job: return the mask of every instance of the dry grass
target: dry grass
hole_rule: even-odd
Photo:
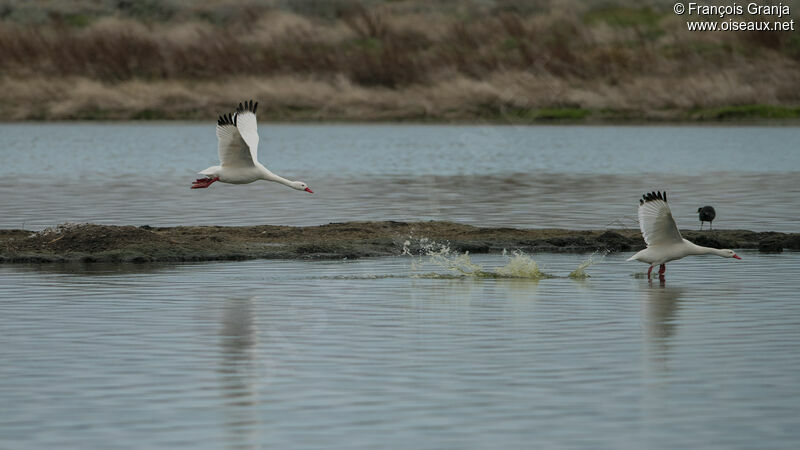
[[[636,6],[597,7],[585,2],[562,3],[498,1],[492,9],[446,1],[435,2],[343,3],[320,14],[298,14],[273,8],[270,2],[250,2],[232,12],[225,1],[192,3],[164,2],[152,10],[98,11],[87,1],[81,21],[50,4],[49,18],[32,24],[7,19],[0,21],[0,119],[151,118],[210,118],[227,108],[233,98],[258,97],[271,119],[415,119],[531,119],[541,109],[588,110],[595,116],[677,119],[702,109],[755,104],[794,108],[800,105],[800,39],[792,33],[691,33],[670,10]],[[296,10],[312,9],[310,1],[293,3]],[[14,10],[5,17],[22,15]]]
[[[0,79],[0,116],[8,120],[135,119],[210,119],[231,108],[232,99],[258,98],[260,117],[269,120],[411,120],[416,121],[439,120],[466,121],[478,119],[487,120],[529,121],[542,110],[592,110],[603,119],[676,120],[687,119],[690,111],[723,107],[732,103],[741,105],[764,104],[780,105],[788,99],[800,104],[797,91],[783,92],[797,79],[781,79],[776,76],[758,78],[759,70],[755,67],[750,74],[723,70],[711,77],[693,75],[667,79],[645,76],[631,78],[625,85],[610,86],[593,80],[567,83],[559,77],[534,75],[520,71],[497,73],[481,81],[462,75],[443,81],[397,89],[361,86],[343,77],[327,80],[291,76],[230,78],[223,83],[212,80],[188,82],[177,80],[103,82],[82,77],[55,79],[45,77],[20,79],[8,78]],[[583,118],[567,115],[562,118]]]

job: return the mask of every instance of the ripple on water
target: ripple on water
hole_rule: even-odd
[[[0,293],[0,403],[0,447],[85,447],[112,442],[151,446],[231,447],[264,445],[324,447],[335,439],[352,447],[369,448],[394,443],[415,447],[528,446],[532,441],[547,446],[640,446],[668,448],[712,441],[726,447],[790,447],[800,436],[793,425],[798,413],[800,358],[797,353],[800,306],[796,301],[799,254],[765,255],[745,251],[741,262],[699,257],[670,264],[665,286],[630,277],[642,267],[625,261],[627,253],[593,257],[592,278],[576,281],[563,276],[540,279],[464,276],[447,279],[415,278],[418,273],[452,274],[449,263],[439,266],[420,256],[348,261],[254,261],[167,265],[50,265],[0,266],[4,288]],[[535,268],[547,274],[569,274],[590,255],[538,254]],[[529,268],[528,255],[468,255],[471,265],[489,273],[516,263]],[[638,423],[634,436],[629,423]]]

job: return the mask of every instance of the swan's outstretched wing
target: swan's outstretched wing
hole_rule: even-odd
[[[257,131],[257,122],[255,113],[259,102],[254,102],[251,100],[239,104],[236,110],[236,119],[235,123],[241,137],[247,145],[251,154],[252,160],[256,162],[258,161],[257,153],[259,141],[259,137]]]
[[[238,116],[231,114],[226,115],[220,116],[216,130],[218,141],[218,152],[221,166],[226,167],[249,167],[254,166],[254,160],[250,150],[247,144],[240,134],[236,124]]]
[[[676,225],[667,202],[666,192],[653,192],[643,195],[638,210],[638,215],[640,227],[645,241],[648,246],[681,243],[683,239]]]

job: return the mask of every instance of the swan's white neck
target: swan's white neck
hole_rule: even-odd
[[[721,257],[725,257],[727,256],[723,250],[707,247],[701,246],[691,243],[691,253],[689,254],[696,255],[713,254]]]
[[[276,175],[267,169],[262,165],[259,165],[262,174],[262,178],[269,181],[277,182],[290,187],[294,187],[292,185],[293,181],[284,178]]]

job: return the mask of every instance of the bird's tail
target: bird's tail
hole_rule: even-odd
[[[203,175],[210,177],[216,176],[221,168],[221,166],[213,166],[197,173]]]
[[[638,252],[626,260],[627,261],[639,260],[638,259],[639,255],[643,252],[641,251]]]

